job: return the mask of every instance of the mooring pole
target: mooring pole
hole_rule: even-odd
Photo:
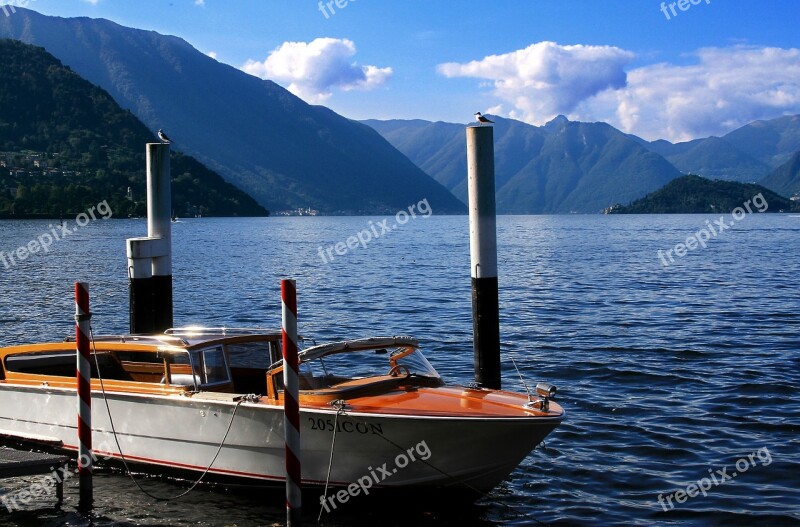
[[[132,334],[155,333],[165,331],[173,326],[172,259],[171,228],[171,194],[170,145],[163,143],[147,143],[146,148],[147,188],[147,215],[148,237],[128,239],[127,251],[130,286],[130,330]]]
[[[164,253],[153,257],[152,269],[154,317],[155,332],[163,332],[173,326],[172,262],[171,225],[172,200],[171,195],[170,146],[164,143],[149,143],[147,147],[147,169],[148,237],[163,240]]]
[[[130,322],[130,334],[146,334],[153,333],[155,328],[154,319],[153,293],[152,264],[150,258],[133,257],[134,246],[128,241],[129,300]]]
[[[93,502],[93,465],[92,442],[91,388],[90,314],[89,301],[89,288],[87,283],[75,282],[75,307],[77,362],[77,391],[78,433],[79,509],[84,510],[91,509]]]
[[[496,209],[493,134],[493,126],[470,126],[466,128],[467,151],[470,239],[474,359],[475,381],[479,386],[494,389],[501,389],[499,313],[496,229]]]
[[[297,527],[301,525],[301,486],[300,437],[298,362],[298,352],[296,284],[295,280],[283,279],[281,283],[282,311],[282,342],[283,364],[284,398],[285,463],[286,473],[286,491],[287,527]]]

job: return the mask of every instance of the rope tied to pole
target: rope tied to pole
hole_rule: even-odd
[[[321,521],[323,510],[322,504],[327,500],[327,495],[329,487],[329,483],[332,470],[332,464],[334,456],[336,433],[338,429],[338,419],[340,415],[346,415],[346,401],[342,399],[338,399],[329,403],[333,408],[337,410],[334,421],[330,454],[329,458],[329,462],[323,496],[321,503],[319,514],[317,520],[318,525]]]

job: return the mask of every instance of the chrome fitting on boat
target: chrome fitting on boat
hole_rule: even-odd
[[[343,414],[347,409],[347,402],[343,399],[339,399],[332,401],[329,403],[338,413]]]
[[[536,394],[540,397],[536,400],[533,400],[533,396],[529,395],[529,402],[524,405],[527,409],[536,409],[537,407],[544,412],[548,412],[550,399],[555,398],[557,391],[557,387],[547,383],[537,383],[535,388]]]
[[[535,386],[536,393],[542,397],[547,398],[555,398],[557,391],[557,387],[553,385],[546,383],[537,383],[536,388]]]

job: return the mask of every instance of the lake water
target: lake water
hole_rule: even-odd
[[[559,387],[558,401],[567,409],[567,420],[497,489],[473,506],[418,506],[404,499],[387,505],[362,496],[323,520],[325,525],[743,525],[800,525],[800,299],[800,217],[779,214],[747,216],[709,240],[678,258],[673,248],[720,216],[567,216],[499,217],[498,226],[502,340],[505,357],[514,357],[527,381],[550,381]],[[280,278],[297,278],[301,334],[325,341],[372,335],[411,334],[419,338],[430,361],[449,381],[467,383],[472,375],[468,218],[436,216],[415,218],[381,236],[325,263],[319,253],[378,222],[379,218],[188,219],[174,225],[175,324],[280,327]],[[0,344],[63,338],[73,332],[73,281],[90,282],[95,332],[126,332],[128,323],[125,238],[146,235],[145,220],[94,221],[24,261],[0,261]],[[31,510],[9,514],[0,506],[0,525],[269,525],[285,518],[281,493],[253,495],[203,488],[177,502],[157,503],[141,495],[123,473],[101,473],[96,479],[97,514],[89,521],[76,513],[77,489],[69,485],[63,511],[47,510],[53,501],[44,500]],[[47,221],[0,221],[0,252],[8,253],[51,230]],[[151,491],[165,495],[180,493],[182,485],[150,478],[144,483]],[[504,362],[504,388],[523,391],[512,364]],[[694,497],[675,493],[704,479],[710,487]],[[29,486],[30,480],[0,481],[0,491],[12,492]],[[314,524],[318,508],[307,505],[308,524]],[[672,260],[658,258],[672,248]]]

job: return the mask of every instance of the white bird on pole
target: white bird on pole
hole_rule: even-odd
[[[164,130],[160,129],[158,131],[158,135],[159,139],[164,143],[169,144],[173,141],[162,131]]]
[[[476,116],[477,120],[480,124],[481,125],[485,123],[489,123],[493,124],[495,122],[490,120],[481,114],[481,112],[476,112],[474,115]]]

